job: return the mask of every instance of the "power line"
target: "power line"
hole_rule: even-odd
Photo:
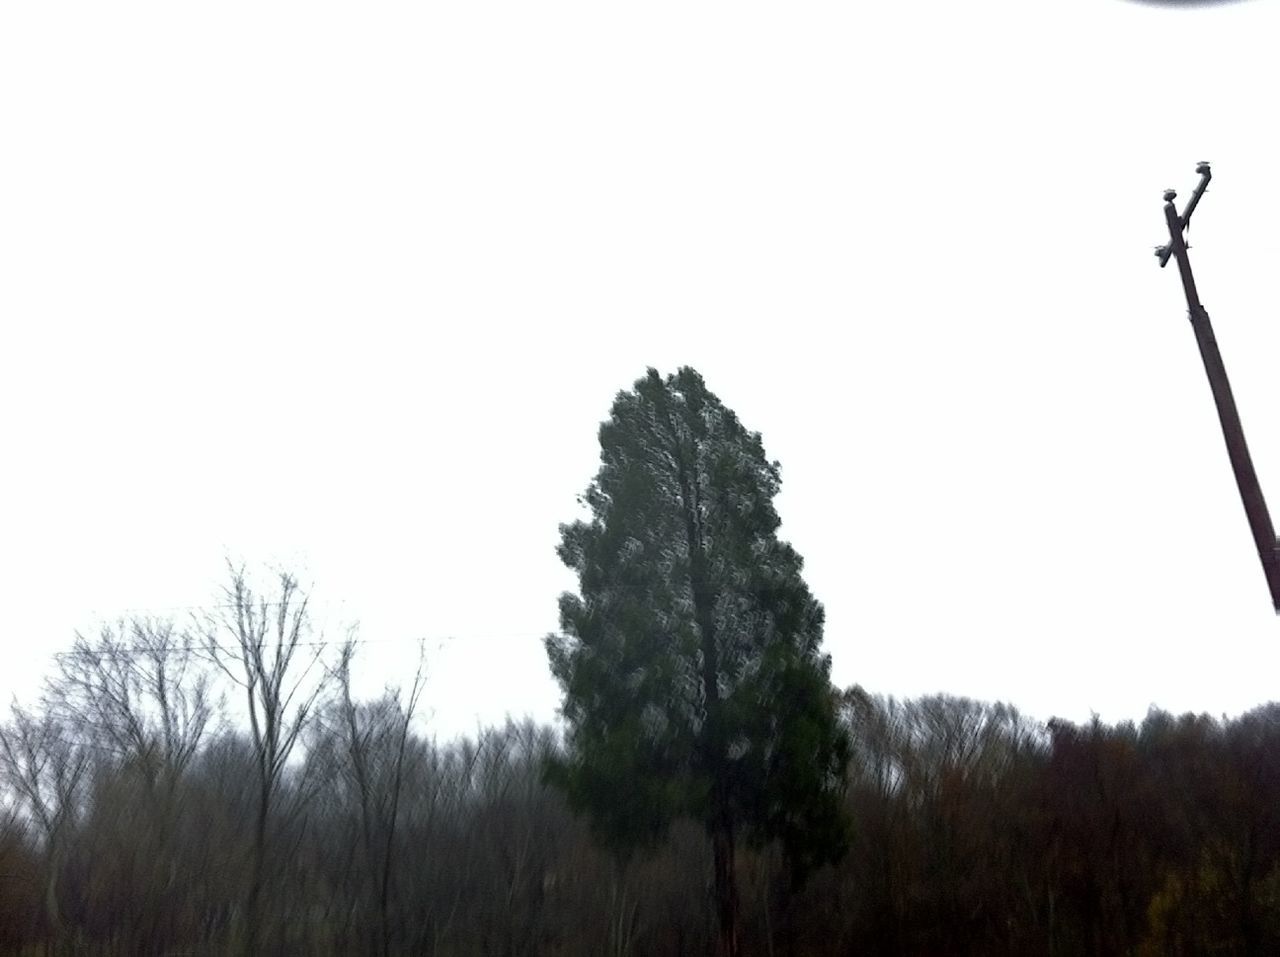
[[[294,648],[317,648],[343,644],[349,640],[356,646],[377,645],[406,645],[412,643],[426,643],[441,651],[446,644],[499,641],[541,640],[557,629],[550,629],[535,633],[451,635],[385,638],[328,639],[296,643]],[[163,606],[140,606],[121,609],[111,615],[103,615],[91,609],[100,628],[107,629],[114,623],[124,624],[127,618],[161,618],[176,612],[207,612],[235,609],[240,606],[235,602],[213,602],[200,604]],[[117,647],[90,646],[87,652],[104,656],[131,656],[154,655],[158,650],[145,646],[125,644]],[[158,652],[165,655],[200,653],[208,650],[208,643],[174,645]],[[84,649],[68,649],[59,651],[31,654],[29,660],[46,655],[56,660],[80,654]],[[273,601],[262,602],[254,601],[253,609],[278,608],[284,605],[297,605],[296,601],[287,602]],[[651,585],[622,583],[609,586],[611,590],[649,589]],[[263,644],[270,644],[271,638],[265,638]]]
[[[88,611],[103,622],[116,619],[144,615],[155,616],[159,613],[188,611],[195,612],[237,608],[237,603],[233,601],[226,602],[211,602],[183,605],[126,607],[117,610],[113,613],[105,615],[92,608]],[[611,590],[627,591],[652,589],[654,585],[647,583],[613,583],[606,586]],[[259,601],[255,599],[251,604],[255,609],[263,607],[278,608],[283,603],[278,601]],[[296,598],[287,603],[294,606],[301,600]],[[339,601],[337,605],[345,605],[346,601]],[[312,608],[317,606],[313,603],[309,603]],[[570,589],[562,589],[558,594]]]
[[[208,643],[175,645],[158,649],[135,645],[124,645],[117,647],[91,646],[48,653],[49,657],[59,659],[86,653],[108,657],[123,657],[153,655],[158,654],[164,656],[206,652],[210,649]],[[453,635],[421,638],[413,637],[370,639],[350,639],[350,644],[358,646],[384,644],[382,645],[434,644],[438,651],[448,643],[529,640],[545,638],[548,632],[539,633],[474,635],[468,636]],[[331,639],[316,641],[298,642],[288,647],[314,649],[348,644],[348,639]],[[269,635],[262,643],[264,647],[275,643]],[[228,643],[226,647],[235,648],[236,643]]]
[[[343,638],[298,642],[291,647],[301,649],[313,649],[343,645],[349,641],[356,646],[425,644],[441,652],[446,645],[508,641],[541,641],[551,634],[559,633],[556,628],[537,632],[472,634],[466,635],[407,636],[394,638]],[[25,656],[29,660],[47,657],[56,661],[85,653],[106,657],[138,657],[159,654],[166,657],[182,654],[199,654],[208,652],[208,642],[191,643],[190,641],[161,648],[125,643],[112,647],[98,645],[47,652],[32,650]],[[236,602],[213,602],[200,604],[163,606],[141,606],[121,609],[111,616],[96,614],[98,625],[107,630],[112,623],[124,624],[127,618],[163,618],[165,614],[182,611],[205,612],[239,608]],[[298,602],[254,601],[253,609],[276,608]],[[649,589],[651,585],[622,583],[609,586],[613,590]],[[274,641],[268,636],[263,642],[264,647]],[[232,641],[225,646],[234,648],[238,642]]]

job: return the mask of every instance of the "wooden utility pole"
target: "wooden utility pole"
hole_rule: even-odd
[[[1191,269],[1184,234],[1190,219],[1211,178],[1210,163],[1202,162],[1196,167],[1201,179],[1181,217],[1174,207],[1175,191],[1171,189],[1164,192],[1164,212],[1170,235],[1170,243],[1155,250],[1163,269],[1171,256],[1177,261],[1188,306],[1190,318],[1216,405],[1229,457],[1256,547],[1270,591],[1275,611],[1280,615],[1280,546],[1255,472],[1229,382],[1208,315],[1200,301]]]

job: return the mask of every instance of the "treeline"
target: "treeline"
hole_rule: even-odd
[[[0,734],[0,951],[7,954],[260,954],[654,955],[707,953],[715,934],[710,847],[699,823],[683,822],[659,847],[621,859],[604,852],[543,776],[548,759],[563,747],[557,731],[525,722],[440,744],[413,717],[421,703],[421,679],[372,701],[353,701],[349,685],[354,644],[325,645],[310,628],[305,601],[287,575],[266,602],[236,576],[224,606],[203,630],[143,619],[108,629],[61,656],[39,707],[13,709]],[[737,857],[743,951],[750,954],[1256,954],[1280,952],[1280,706],[1270,704],[1233,721],[1152,711],[1140,725],[1029,721],[1009,707],[944,696],[897,702],[853,688],[841,695],[841,717],[853,744],[843,801],[853,828],[849,853],[797,884],[778,847],[740,847]]]

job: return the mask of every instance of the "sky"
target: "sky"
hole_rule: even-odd
[[[938,692],[1009,701],[1033,717],[1140,719],[1150,706],[1233,715],[1280,696],[1280,635],[1231,473],[1174,267],[1159,269],[1151,249],[1166,240],[1161,191],[1191,195],[1197,160],[1212,160],[1215,177],[1188,234],[1201,296],[1214,322],[1263,486],[1280,510],[1280,291],[1270,281],[1280,249],[1271,203],[1280,149],[1273,126],[1280,5],[1273,0],[1172,7],[1113,0],[975,0],[969,3],[244,3],[3,4],[0,17],[0,697],[29,700],[73,635],[132,612],[187,617],[218,600],[228,560],[294,569],[310,587],[325,636],[359,625],[358,687],[371,691],[411,676],[417,639],[427,639],[429,726],[444,737],[517,715],[552,720],[559,698],[541,643],[573,578],[554,555],[559,532],[598,465],[597,429],[615,395],[646,372],[693,365],[782,464],[781,530],[806,559],[806,579],[825,607],[834,681],[900,697]]]

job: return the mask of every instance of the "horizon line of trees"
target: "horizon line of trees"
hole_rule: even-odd
[[[677,955],[1260,954],[1280,951],[1280,705],[1267,705],[1231,721],[1152,711],[1140,725],[1028,721],[1012,707],[941,694],[903,702],[833,685],[823,642],[825,611],[804,580],[802,556],[779,536],[780,464],[691,367],[663,377],[654,369],[617,397],[599,432],[600,468],[580,499],[588,514],[562,526],[558,556],[578,577],[578,591],[560,596],[560,630],[543,641],[551,672],[562,688],[563,729],[514,722],[442,745],[414,727],[424,692],[425,648],[412,681],[367,701],[352,695],[355,636],[334,644],[318,636],[306,592],[285,572],[264,593],[233,565],[222,601],[184,628],[166,619],[129,619],[62,655],[37,708],[14,706],[0,733],[0,953],[427,955]]]
[[[601,845],[545,771],[566,753],[562,733],[526,720],[440,744],[415,727],[425,672],[369,701],[352,698],[353,643],[318,641],[297,583],[285,574],[267,601],[233,574],[225,607],[198,632],[163,619],[131,619],[61,655],[38,706],[13,706],[0,734],[0,954],[702,954],[715,946],[717,931],[712,848],[698,821],[683,819],[648,850],[621,856]],[[1267,704],[1233,720],[1152,710],[1142,723],[1030,721],[1011,707],[943,695],[900,701],[854,687],[838,693],[838,717],[851,749],[838,800],[851,825],[848,853],[795,882],[780,841],[739,845],[734,862],[743,954],[1260,954],[1280,951],[1280,704]],[[229,718],[232,694],[240,696],[241,724]]]

